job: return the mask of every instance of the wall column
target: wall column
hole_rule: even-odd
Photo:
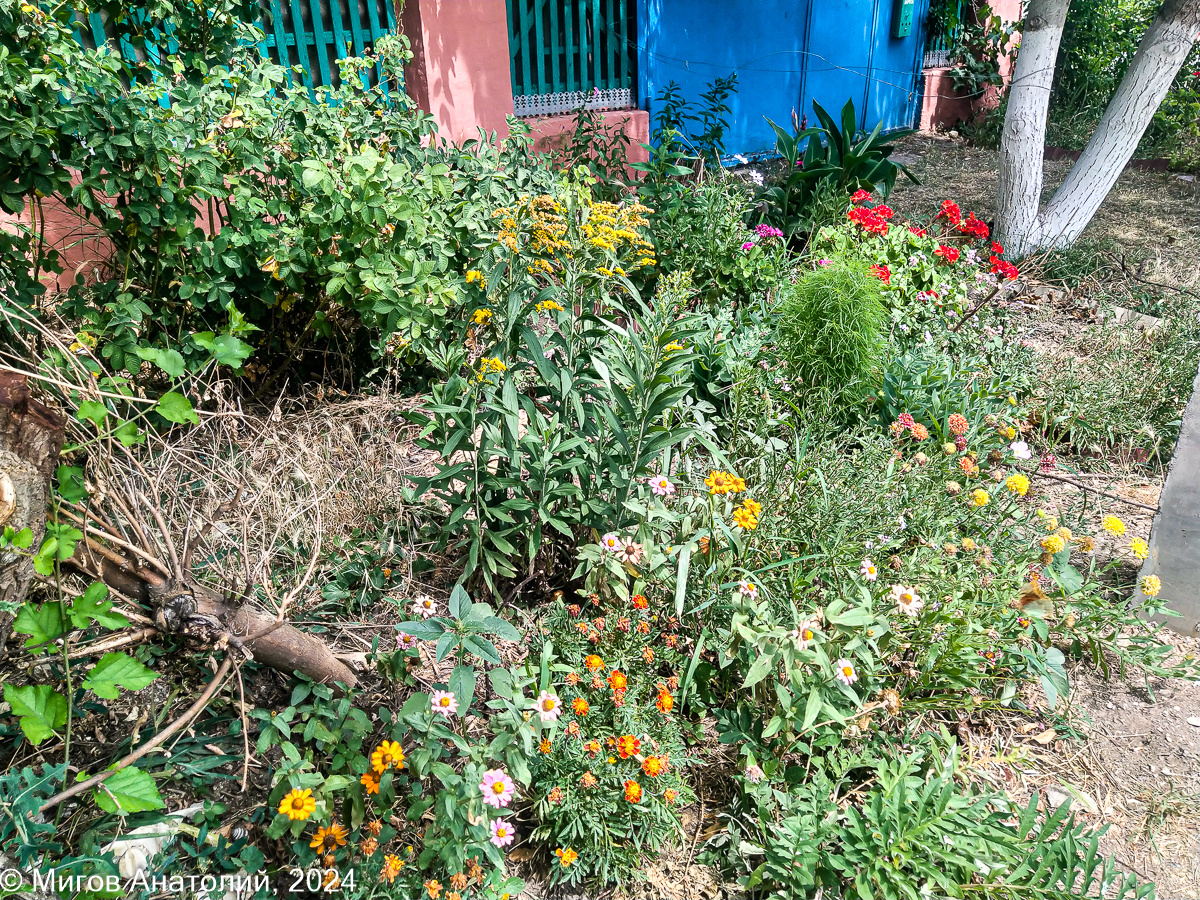
[[[476,137],[478,127],[507,136],[506,116],[513,114],[507,0],[406,0],[401,13],[401,28],[411,42],[414,58],[405,71],[407,90],[418,106],[435,116],[441,139],[455,142]]]

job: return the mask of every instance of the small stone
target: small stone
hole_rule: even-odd
[[[1190,717],[1186,720],[1188,724],[1194,727],[1200,728],[1200,716],[1194,716]]]
[[[1045,792],[1045,797],[1047,806],[1056,809],[1069,800],[1068,794],[1049,787]]]

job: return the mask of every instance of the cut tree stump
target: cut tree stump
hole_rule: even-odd
[[[16,532],[29,527],[33,535],[32,549],[39,547],[44,535],[50,483],[65,438],[65,420],[32,397],[25,376],[9,371],[0,371],[0,527],[12,527]],[[0,603],[18,605],[22,603],[35,574],[31,556],[10,550],[0,550]],[[0,616],[0,660],[3,656],[12,620],[10,613]]]

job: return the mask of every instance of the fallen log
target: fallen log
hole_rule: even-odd
[[[303,632],[272,614],[255,610],[241,598],[226,599],[188,577],[186,558],[183,569],[166,576],[166,566],[149,566],[144,560],[154,558],[150,547],[140,554],[130,553],[127,547],[114,546],[89,532],[66,565],[153,611],[156,627],[161,631],[243,651],[259,663],[289,674],[297,672],[319,682],[355,687],[358,679],[319,637]],[[10,493],[16,498],[4,524],[33,530],[36,548],[44,532],[51,481],[65,437],[65,420],[31,397],[26,376],[0,368],[0,473],[13,490],[1,489],[0,504]],[[32,560],[27,554],[0,551],[0,600],[21,603],[34,576]],[[7,637],[7,627],[0,627],[0,648]],[[161,536],[173,547],[170,535]]]

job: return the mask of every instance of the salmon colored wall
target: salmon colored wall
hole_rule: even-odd
[[[1001,93],[996,87],[990,86],[978,97],[973,99],[956,91],[948,75],[949,67],[932,67],[924,69],[925,83],[920,119],[918,126],[921,130],[930,131],[940,128],[951,128],[963,121],[968,121],[981,112],[994,109],[1000,105]],[[1023,16],[1023,0],[989,0],[988,7],[1004,22],[1018,21]],[[1006,89],[1011,81],[1015,58],[1011,53],[998,59],[1000,76]],[[1014,37],[1014,41],[1019,42],[1019,31]]]
[[[643,110],[627,109],[605,111],[600,114],[603,121],[602,127],[611,134],[615,130],[623,130],[629,141],[628,162],[646,162],[650,155],[641,145],[649,142],[649,113]],[[534,149],[539,152],[553,152],[563,147],[574,130],[575,114],[565,114],[524,120],[530,125]]]
[[[111,255],[111,246],[94,222],[68,207],[56,196],[42,198],[40,212],[28,208],[19,215],[0,213],[0,228],[13,234],[29,228],[38,229],[40,216],[45,215],[45,226],[42,235],[46,248],[58,251],[62,273],[43,272],[41,280],[49,292],[66,291],[75,281],[77,274],[88,282],[96,281],[95,271],[104,269]]]
[[[405,73],[409,93],[421,108],[431,113],[438,123],[440,138],[456,142],[477,136],[477,126],[507,136],[506,117],[514,112],[511,82],[511,63],[506,0],[407,0],[402,9],[401,26],[411,43],[414,56]]]

